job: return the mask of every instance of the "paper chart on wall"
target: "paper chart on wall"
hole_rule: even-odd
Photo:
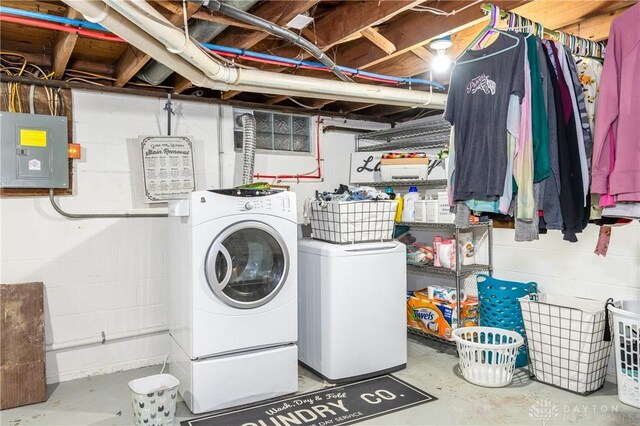
[[[195,174],[193,156],[193,146],[192,141],[185,137],[146,137],[141,139],[142,162],[145,196],[145,202],[150,203],[163,202],[195,190]]]

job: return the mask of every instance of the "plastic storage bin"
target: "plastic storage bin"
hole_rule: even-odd
[[[513,378],[518,347],[524,344],[523,336],[513,331],[490,327],[462,327],[453,331],[453,337],[456,342],[459,355],[459,364],[463,375],[466,380],[476,385],[488,387],[502,387],[510,384]]]
[[[393,239],[394,223],[397,207],[397,201],[393,200],[383,201],[364,201],[326,202],[312,201],[310,212],[310,220],[312,231],[312,237],[319,240],[336,243],[346,243],[388,241]]]
[[[128,383],[131,393],[135,425],[150,426],[148,425],[163,426],[174,425],[177,397],[179,382],[175,377],[169,374],[158,374],[134,380]]]
[[[477,279],[478,297],[480,301],[480,326],[495,327],[514,331],[522,336],[526,336],[522,316],[520,305],[518,299],[533,293],[537,293],[537,284],[533,282],[526,283],[502,280],[483,274],[478,274]],[[519,349],[515,366],[520,367],[526,366],[528,362],[527,353],[527,345],[525,344]]]
[[[520,303],[527,337],[531,372],[536,380],[576,393],[584,395],[589,394],[601,388],[604,384],[612,342],[604,340],[606,325],[606,302],[597,300],[547,294],[540,294],[521,298]]]
[[[639,362],[640,354],[639,342],[640,320],[640,301],[636,300],[627,300],[621,302],[621,307],[609,306],[608,309],[613,315],[613,322],[616,364],[618,395],[621,402],[635,407],[640,408]]]

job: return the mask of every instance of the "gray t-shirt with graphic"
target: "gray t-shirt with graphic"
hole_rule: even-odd
[[[503,194],[507,163],[507,130],[506,126],[509,98],[512,93],[522,98],[524,94],[524,77],[525,39],[521,34],[511,33],[517,40],[501,33],[491,45],[484,49],[467,51],[459,59],[452,72],[444,118],[454,126],[455,150],[455,177],[453,196],[455,201],[471,200],[496,200]]]

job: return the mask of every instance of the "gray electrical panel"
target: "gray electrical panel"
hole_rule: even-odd
[[[7,188],[69,188],[68,179],[69,175],[67,118],[58,116],[4,112],[0,112],[0,187]]]

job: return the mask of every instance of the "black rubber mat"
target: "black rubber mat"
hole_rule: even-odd
[[[181,426],[286,426],[293,425],[316,426],[332,426],[353,424],[373,418],[436,400],[436,398],[391,375],[378,377],[335,387],[324,389],[239,409],[209,414],[190,420],[181,422]]]

